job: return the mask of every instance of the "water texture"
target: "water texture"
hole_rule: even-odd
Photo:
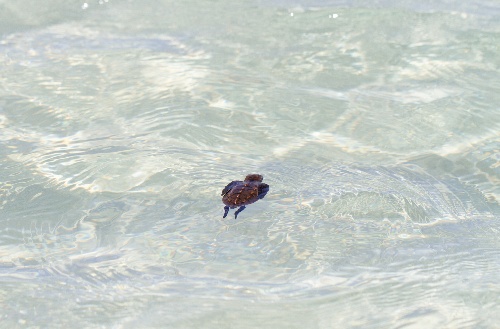
[[[369,1],[179,1],[75,1],[0,2],[0,328],[497,328],[500,321],[500,239],[500,152],[500,7],[496,1]],[[234,220],[232,213],[224,220],[220,192],[229,181],[243,179],[247,173],[261,173],[270,190],[265,199],[251,205]]]

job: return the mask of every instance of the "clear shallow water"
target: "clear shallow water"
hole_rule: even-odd
[[[0,0],[0,310],[1,328],[46,327],[293,328],[495,328],[500,321],[498,273],[500,269],[499,180],[499,5],[492,1],[423,3],[307,2],[162,2],[153,7],[141,1],[111,1],[84,5],[50,1],[29,6]],[[223,219],[220,192],[227,183],[254,171],[263,174],[271,189],[265,199],[247,208],[237,219]]]

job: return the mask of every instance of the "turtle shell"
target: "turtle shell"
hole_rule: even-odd
[[[223,196],[222,200],[224,204],[232,208],[248,205],[253,203],[262,198],[268,193],[269,187],[267,184],[261,182],[263,177],[259,175],[248,175],[245,181],[233,181],[226,186],[223,190],[221,195]],[[251,178],[252,180],[247,179]]]

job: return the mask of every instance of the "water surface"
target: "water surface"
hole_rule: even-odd
[[[500,270],[499,218],[500,78],[500,8],[495,1],[388,2],[338,1],[157,2],[154,6],[144,1],[93,1],[72,4],[54,0],[41,3],[0,1],[0,316],[1,328],[71,327],[108,328],[495,328],[500,321],[498,274]],[[224,220],[220,192],[229,181],[242,178],[249,173],[262,173],[271,189],[265,199],[248,207],[235,221],[231,214]]]

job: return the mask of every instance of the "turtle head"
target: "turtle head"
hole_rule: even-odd
[[[259,174],[250,174],[246,176],[245,181],[255,181],[262,182],[263,178],[263,176]]]

